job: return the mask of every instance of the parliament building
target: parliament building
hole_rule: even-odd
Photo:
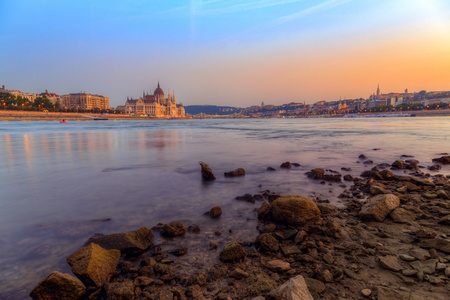
[[[152,95],[144,91],[142,96],[138,99],[131,99],[127,98],[125,105],[125,113],[128,114],[144,115],[165,118],[180,118],[185,117],[185,111],[184,107],[180,104],[176,104],[175,98],[175,94],[170,95],[170,91],[168,91],[168,95],[166,99],[164,93],[160,86],[159,81],[157,87]]]

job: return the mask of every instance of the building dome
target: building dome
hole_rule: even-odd
[[[162,89],[161,90],[160,85],[158,81],[158,86],[156,90],[155,88],[154,95],[155,96],[159,96],[164,97],[164,93]]]

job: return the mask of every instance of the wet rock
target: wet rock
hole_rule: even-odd
[[[364,160],[368,158],[364,155],[364,154],[360,154],[358,158],[360,160]]]
[[[380,173],[381,172],[373,171],[369,171],[369,170],[361,173],[360,176],[364,178],[373,178],[377,180],[382,180],[384,179]]]
[[[414,213],[403,208],[397,207],[397,208],[393,210],[390,214],[391,218],[397,223],[410,223],[416,219],[416,217]]]
[[[199,163],[201,166],[201,171],[202,177],[204,181],[208,181],[215,180],[216,178],[214,174],[210,168],[206,163],[200,161]]]
[[[410,192],[421,191],[421,188],[418,186],[410,182],[406,182],[402,183],[404,184],[404,186],[408,189],[406,190]]]
[[[425,186],[435,186],[434,182],[430,179],[425,177],[411,176],[410,176],[412,183],[413,181],[416,185],[417,184]]]
[[[318,221],[320,217],[320,211],[315,202],[310,199],[306,197],[295,195],[287,195],[279,198],[272,203],[271,213],[273,220],[293,225],[301,225],[310,222]]]
[[[276,171],[276,169],[272,167],[267,167],[267,169],[265,170],[270,171]]]
[[[218,244],[215,242],[210,242],[209,244],[209,248],[210,250],[214,250],[218,248]]]
[[[406,300],[406,298],[399,292],[396,289],[387,287],[378,286],[376,289],[377,289],[377,300]]]
[[[256,201],[254,197],[252,196],[254,195],[248,194],[244,194],[243,196],[239,196],[235,197],[236,200],[249,202],[251,203],[255,203]]]
[[[187,231],[190,232],[194,233],[195,234],[199,234],[201,231],[200,227],[196,224],[191,224],[193,225],[188,226]]]
[[[139,287],[146,286],[147,286],[154,282],[154,279],[149,277],[143,276],[139,276],[135,278],[133,282],[135,286],[141,286]]]
[[[274,260],[271,260],[264,263],[264,266],[270,270],[274,272],[283,272],[287,271],[291,269],[291,267],[289,263],[278,259]]]
[[[327,229],[326,234],[330,236],[337,239],[342,238],[344,234],[344,231],[338,220],[335,218],[331,218],[327,221],[326,226]]]
[[[172,222],[172,223],[164,225],[161,231],[161,235],[169,237],[173,237],[182,235],[184,234],[186,229],[184,225],[180,222]]]
[[[301,166],[300,163],[292,163],[292,166],[299,167]]]
[[[435,165],[428,166],[427,169],[433,171],[438,171],[442,169],[442,166],[438,164],[433,164]]]
[[[229,275],[229,277],[239,279],[247,278],[249,275],[248,273],[239,268],[235,268]]]
[[[439,158],[435,158],[431,160],[434,162],[435,162],[443,164],[450,164],[450,156],[443,156]]]
[[[395,169],[407,169],[408,164],[404,161],[402,160],[397,160],[391,164],[392,168]]]
[[[212,208],[207,212],[203,214],[209,216],[211,216],[209,217],[215,218],[219,217],[222,213],[222,210],[220,206],[216,206]]]
[[[86,288],[80,280],[69,274],[62,273],[57,271],[53,271],[34,288],[30,294],[30,297],[34,300],[54,299],[69,300],[76,300],[82,297],[86,291]]]
[[[225,177],[231,177],[244,176],[246,173],[244,169],[243,168],[239,168],[233,171],[227,172],[224,173]]]
[[[388,180],[390,180],[394,178],[395,174],[389,170],[382,170],[380,173],[383,178],[383,179]]]
[[[420,247],[428,249],[431,248],[435,248],[435,249],[446,253],[450,253],[450,241],[449,239],[439,238],[435,238],[433,239],[426,239],[422,240],[419,244],[419,248]]]
[[[188,248],[186,247],[182,247],[184,248],[179,248],[175,250],[170,252],[171,253],[175,255],[176,256],[180,256],[184,255],[188,252]]]
[[[312,170],[308,173],[308,177],[310,178],[317,179],[322,179],[325,173],[325,170],[321,168],[317,168]]]
[[[383,194],[381,195],[377,195],[370,198],[366,202],[361,209],[359,213],[360,218],[365,221],[379,221],[379,222],[383,221],[390,212],[399,206],[401,200],[396,196],[392,194]]]
[[[134,292],[135,288],[134,283],[131,281],[126,281],[122,282],[117,282],[109,283],[105,285],[105,298],[111,300],[135,300],[135,296]]]
[[[340,210],[335,206],[328,203],[317,203],[317,205],[319,209],[322,214],[331,214],[335,213]]]
[[[314,300],[311,294],[309,291],[304,278],[300,275],[292,278],[288,281],[283,284],[270,292],[268,296],[272,299],[281,300]]]
[[[353,177],[349,174],[345,175],[344,174],[344,178],[343,176],[344,181],[353,181]]]
[[[391,255],[386,255],[388,256],[379,257],[380,265],[385,269],[396,272],[400,271],[403,269],[404,269],[398,262],[396,257]]]
[[[208,276],[207,273],[203,272],[201,272],[193,275],[189,278],[188,283],[190,285],[194,285],[205,286],[208,280]]]
[[[281,252],[284,254],[282,255],[288,256],[297,255],[302,253],[298,246],[292,245],[288,245],[290,246],[282,246],[281,248]]]
[[[249,277],[245,279],[243,283],[246,287],[249,295],[252,296],[268,293],[270,291],[276,286],[276,282],[272,279],[264,272],[260,270],[256,269],[249,272]]]
[[[224,262],[230,262],[239,260],[243,258],[245,258],[246,254],[243,248],[239,243],[235,242],[229,244],[224,248],[220,254],[220,260]]]
[[[382,194],[386,194],[387,193],[386,186],[383,184],[376,182],[370,185],[370,193],[374,195]]]
[[[291,168],[292,166],[292,164],[288,161],[283,163],[279,166],[282,168]]]
[[[256,239],[256,245],[259,246],[261,251],[266,252],[275,252],[279,250],[280,244],[279,246],[279,241],[270,234],[268,233],[264,233],[259,235]]]
[[[87,244],[94,243],[107,250],[115,249],[119,250],[123,253],[129,254],[131,255],[140,253],[148,249],[152,244],[154,237],[153,231],[142,226],[139,230],[133,231],[125,233],[117,233],[108,235],[98,234],[94,235],[88,240]]]
[[[90,245],[82,249],[67,257],[67,262],[71,267],[72,272],[87,286],[93,286],[100,287],[109,280],[116,270],[120,257],[120,251],[115,249],[107,250],[92,242]]]
[[[342,167],[341,170],[344,171],[348,172],[352,171],[352,169],[347,167]]]

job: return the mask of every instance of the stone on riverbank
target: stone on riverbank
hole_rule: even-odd
[[[222,213],[222,210],[220,206],[216,206],[212,208],[207,212],[203,214],[209,216],[211,216],[209,217],[215,218],[219,217]]]
[[[164,225],[161,231],[161,233],[163,236],[172,237],[179,236],[184,234],[186,229],[184,225],[180,222],[172,222],[172,223]]]
[[[439,158],[435,158],[431,160],[434,162],[437,162],[443,164],[450,164],[450,156],[443,156]]]
[[[127,280],[123,282],[117,282],[109,283],[105,285],[105,299],[116,300],[135,300],[135,286],[133,282],[134,281]]]
[[[270,292],[268,296],[272,299],[281,300],[312,300],[314,299],[307,287],[304,277],[300,275],[292,278],[280,286]]]
[[[208,181],[215,180],[216,178],[214,174],[210,168],[207,164],[201,161],[199,163],[201,166],[201,171],[202,177],[204,181]]]
[[[87,286],[91,286],[100,287],[108,281],[116,270],[120,257],[120,251],[115,249],[107,250],[92,242],[90,245],[82,249],[67,257],[67,262],[71,267],[73,273]]]
[[[230,262],[239,260],[245,257],[247,255],[246,254],[243,248],[239,243],[235,242],[229,244],[224,248],[220,254],[220,260],[224,262]]]
[[[325,170],[321,168],[316,168],[307,173],[309,178],[318,179],[322,179],[325,173]]]
[[[286,223],[292,225],[302,225],[311,222],[318,221],[320,218],[320,211],[318,207],[315,202],[310,199],[306,197],[295,195],[287,195],[279,198],[275,200],[272,204],[271,210],[272,218],[275,221]]]
[[[56,299],[63,300],[75,300],[80,299],[80,297],[84,295],[86,289],[82,282],[78,279],[70,274],[62,273],[57,271],[53,271],[34,288],[30,294],[30,297],[34,300]]]
[[[256,238],[256,245],[258,245],[259,246],[261,251],[264,252],[275,252],[279,250],[280,244],[279,246],[279,241],[275,238],[269,233],[263,233]]]
[[[141,227],[140,229],[126,233],[117,233],[108,235],[98,234],[91,237],[86,244],[94,243],[107,250],[115,249],[119,250],[123,253],[130,254],[134,254],[142,252],[148,249],[152,244],[154,238],[154,234],[152,230],[150,230],[145,227]]]
[[[377,221],[382,222],[390,212],[396,208],[400,205],[400,199],[396,196],[392,194],[381,194],[372,197],[368,199],[361,209],[359,213],[361,220],[366,221]]]

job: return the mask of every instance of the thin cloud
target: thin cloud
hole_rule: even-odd
[[[194,5],[196,14],[202,15],[225,14],[252,10],[265,8],[269,7],[282,5],[304,1],[305,0],[280,0],[278,1],[268,0],[250,1],[252,2],[244,1],[237,1],[238,3],[230,5],[230,1],[211,0],[209,1],[197,1],[193,0],[191,5]]]

